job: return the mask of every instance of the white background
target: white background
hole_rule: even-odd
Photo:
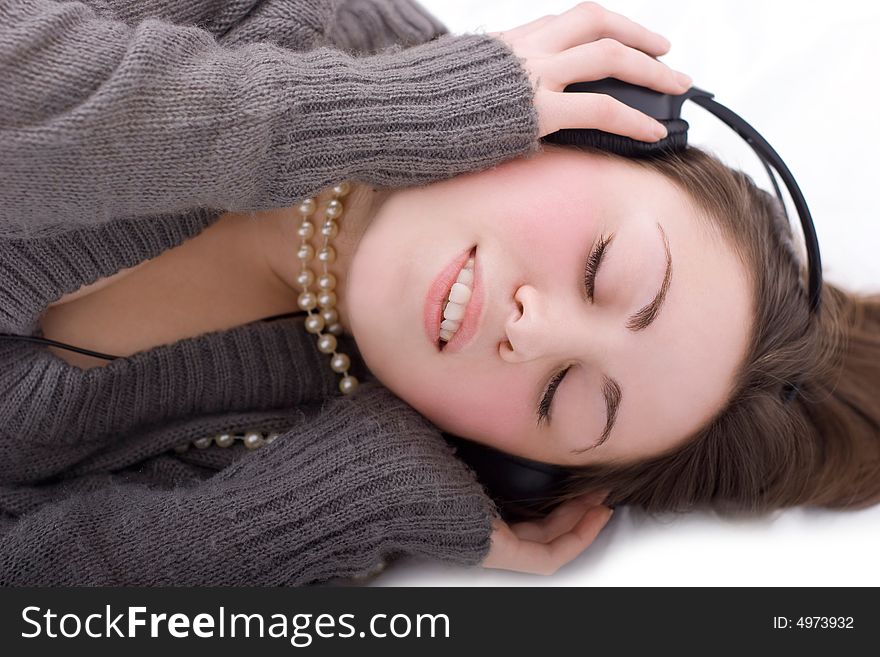
[[[855,290],[880,291],[880,234],[877,155],[880,150],[880,44],[880,3],[858,0],[839,0],[835,2],[764,0],[607,0],[599,4],[669,38],[673,48],[660,60],[691,75],[695,83],[754,126],[782,157],[797,180],[811,210],[819,238],[825,278]],[[574,561],[549,577],[478,568],[465,568],[412,558],[397,563],[372,581],[375,586],[441,585],[492,586],[793,585],[880,586],[880,505],[863,511],[845,512],[791,509],[760,520],[734,522],[701,512],[661,521],[650,519],[634,509],[620,507],[595,542]],[[574,2],[519,0],[421,0],[454,33],[499,31],[522,25],[547,13],[560,15],[574,6]],[[765,170],[747,145],[721,121],[693,103],[685,103],[682,116],[690,123],[689,143],[709,149],[729,165],[747,171],[759,185],[773,192]],[[790,217],[797,223],[797,213],[786,195]]]

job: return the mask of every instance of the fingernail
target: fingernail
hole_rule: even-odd
[[[689,87],[692,86],[692,78],[689,76],[681,72],[676,72],[675,76],[678,82],[683,86]]]
[[[655,138],[660,139],[665,138],[668,134],[667,128],[661,124],[657,124],[655,127],[654,134]]]

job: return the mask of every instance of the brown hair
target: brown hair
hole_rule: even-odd
[[[862,508],[880,502],[880,294],[858,295],[824,281],[819,315],[808,313],[805,257],[801,255],[792,228],[776,198],[757,186],[749,175],[730,168],[704,150],[690,146],[684,151],[651,159],[629,160],[663,175],[686,192],[734,250],[750,274],[755,304],[752,333],[730,400],[707,425],[673,449],[655,457],[625,464],[598,464],[569,468],[574,474],[566,490],[554,503],[590,490],[608,489],[605,505],[634,505],[650,513],[711,508],[726,515],[764,513],[775,509],[801,505],[834,508]],[[781,396],[786,383],[801,382],[799,393],[787,404]]]

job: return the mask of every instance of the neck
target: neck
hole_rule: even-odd
[[[376,188],[358,183],[351,183],[351,190],[348,195],[340,199],[343,205],[343,213],[337,220],[339,230],[337,236],[329,242],[336,252],[336,261],[328,266],[328,271],[336,277],[337,312],[345,333],[351,334],[346,296],[350,266],[360,241],[382,204],[392,194],[390,189]],[[259,222],[267,268],[266,275],[282,301],[288,303],[292,310],[299,310],[296,300],[302,290],[295,280],[302,267],[296,256],[301,240],[297,232],[302,220],[297,204],[260,213],[267,220]],[[324,236],[320,232],[327,202],[333,198],[332,188],[327,188],[314,197],[316,201],[316,209],[310,219],[316,229],[310,241],[316,254],[308,266],[318,278],[323,271],[323,264],[317,260],[317,253],[323,245]],[[315,283],[311,289],[318,289]]]

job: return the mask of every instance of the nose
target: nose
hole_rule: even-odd
[[[516,290],[514,297],[517,307],[506,320],[504,329],[507,340],[499,345],[499,354],[505,362],[515,363],[544,358],[553,359],[567,359],[580,357],[585,344],[584,332],[589,330],[584,325],[583,319],[569,303],[570,299],[551,299],[549,295],[540,292],[532,285],[522,285]]]

